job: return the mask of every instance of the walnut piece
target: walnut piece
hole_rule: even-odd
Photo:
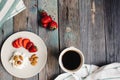
[[[37,62],[38,60],[38,56],[35,54],[33,54],[29,59],[30,62],[32,66],[34,66],[39,62]]]

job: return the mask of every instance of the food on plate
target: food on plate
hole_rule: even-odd
[[[22,47],[26,49],[30,52],[37,52],[37,48],[32,41],[29,40],[31,39],[25,38],[20,38],[22,37],[18,38],[12,42],[12,46],[15,48],[19,48]]]
[[[29,52],[36,52],[37,51],[37,47],[33,45],[29,48]]]
[[[31,42],[31,41],[27,43],[26,49],[28,49],[28,51],[30,47],[34,45],[33,42]]]
[[[25,49],[27,45],[27,44],[31,41],[27,38],[26,38],[22,40],[22,44]]]
[[[16,40],[12,42],[13,47],[18,48],[22,47],[19,45],[18,39],[16,39]]]
[[[41,16],[41,20],[40,21],[41,25],[45,28],[49,28],[51,30],[56,30],[54,29],[58,28],[57,22],[56,22],[51,18],[52,17],[48,15],[46,11],[42,10],[44,11],[41,11],[40,16]]]
[[[58,26],[56,22],[54,21],[53,21],[49,23],[49,26],[51,30],[53,30],[57,28]]]
[[[29,59],[30,62],[32,66],[35,66],[38,62],[38,56],[35,54],[33,54]]]
[[[28,64],[28,57],[25,56],[25,53],[20,53],[22,52],[15,51],[9,61],[12,65],[14,67],[18,69],[22,69],[26,67]]]
[[[22,46],[22,42],[23,38],[18,38],[18,42],[20,46]]]

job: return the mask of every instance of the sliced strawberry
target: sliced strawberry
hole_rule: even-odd
[[[26,48],[28,51],[30,47],[34,45],[33,42],[28,42]]]
[[[12,43],[12,45],[13,47],[18,48],[18,46],[16,44],[14,40]]]
[[[19,48],[20,46],[17,38],[15,41],[13,41],[12,45],[14,46],[12,47]]]
[[[22,42],[23,38],[18,38],[18,42],[20,46],[22,46]]]
[[[22,45],[25,49],[27,45],[30,41],[30,40],[26,38],[22,40]]]
[[[37,47],[33,45],[33,47],[32,45],[29,49],[29,52],[36,52],[37,51]]]

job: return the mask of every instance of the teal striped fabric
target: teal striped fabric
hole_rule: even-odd
[[[5,4],[7,0],[1,0],[0,3],[0,12],[1,10],[4,6],[4,4]]]
[[[118,62],[114,63],[113,63],[100,67],[93,65],[84,64],[83,67],[77,72],[73,74],[79,78],[80,79],[75,79],[75,77],[69,73],[64,73],[60,75],[55,79],[53,80],[120,80],[120,63],[116,63]]]
[[[1,28],[4,23],[6,21],[16,15],[22,11],[26,8],[22,0],[14,0],[14,2],[11,7],[10,7],[8,11],[0,22],[0,26]],[[5,2],[9,0],[2,0],[0,4],[0,11],[4,8]]]

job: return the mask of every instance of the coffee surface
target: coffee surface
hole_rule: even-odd
[[[79,66],[81,62],[80,56],[77,52],[73,51],[68,51],[63,55],[62,59],[63,65],[66,69],[71,70],[77,69]]]

